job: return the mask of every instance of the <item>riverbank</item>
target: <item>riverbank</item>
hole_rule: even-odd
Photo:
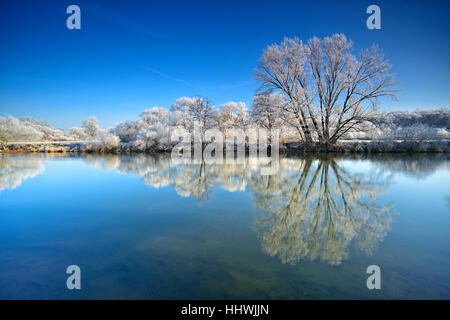
[[[332,146],[325,146],[318,143],[314,144],[313,145],[299,142],[282,144],[284,145],[280,147],[280,152],[291,153],[321,152],[342,153],[450,153],[450,140],[439,140],[417,141],[393,140],[388,141],[384,140],[347,140],[345,141],[341,141],[337,144]]]
[[[280,153],[287,154],[314,152],[349,153],[409,153],[413,152],[426,153],[450,153],[450,140],[409,141],[394,140],[388,141],[366,140],[349,140],[347,141],[342,141],[333,146],[325,146],[318,144],[308,144],[301,142],[280,143]],[[171,152],[173,146],[166,146],[156,147],[146,150],[136,150],[125,143],[113,148],[106,148],[94,142],[72,141],[61,141],[59,142],[12,142],[0,149],[0,153],[70,153],[74,154],[81,153],[133,153],[137,152],[156,153],[164,153]]]
[[[75,142],[71,141],[63,141],[59,142],[13,142],[6,144],[6,147],[0,147],[0,153],[78,153],[83,152],[83,148],[86,144],[86,142],[79,141]]]

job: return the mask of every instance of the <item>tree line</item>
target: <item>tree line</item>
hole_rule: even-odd
[[[281,43],[267,46],[258,62],[255,77],[260,83],[249,108],[242,102],[229,102],[217,107],[207,96],[183,97],[176,100],[169,109],[156,107],[142,111],[138,120],[122,122],[106,129],[101,129],[96,118],[92,117],[84,120],[81,127],[74,127],[69,130],[56,129],[47,123],[27,118],[19,119],[10,116],[0,117],[0,142],[4,145],[11,141],[43,140],[47,141],[86,140],[112,149],[120,145],[144,151],[154,147],[170,146],[171,129],[178,128],[192,132],[195,124],[203,137],[206,130],[217,127],[225,137],[232,128],[247,131],[258,128],[270,130],[279,129],[281,142],[300,141],[334,147],[340,140],[357,139],[449,139],[449,110],[378,113],[378,97],[395,97],[396,91],[394,77],[389,71],[391,66],[384,58],[382,51],[376,46],[355,53],[353,44],[343,33],[320,39],[316,37],[304,42],[296,38],[285,38]]]

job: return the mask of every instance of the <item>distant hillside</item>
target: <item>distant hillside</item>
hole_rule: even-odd
[[[445,128],[450,131],[450,109],[446,108],[440,108],[442,109],[430,110],[416,110],[412,112],[402,111],[384,112],[377,116],[373,118],[372,122],[379,127],[387,126],[391,128],[394,127],[410,127],[419,124],[437,128]]]

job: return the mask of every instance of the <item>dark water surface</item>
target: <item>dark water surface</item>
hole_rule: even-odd
[[[230,298],[279,299],[333,299],[337,298],[390,299],[429,298],[450,299],[450,162],[447,155],[328,157],[307,156],[281,159],[276,175],[265,176],[260,173],[261,163],[256,159],[247,159],[245,164],[209,165],[177,165],[165,156],[89,156],[77,157],[34,155],[0,155],[0,299],[136,298],[155,299],[226,299]],[[381,290],[368,290],[366,267],[376,264],[381,268]],[[66,268],[74,264],[81,267],[81,290],[68,290]]]

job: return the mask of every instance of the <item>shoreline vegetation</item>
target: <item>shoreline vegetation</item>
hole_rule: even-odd
[[[297,142],[279,143],[279,150],[280,154],[317,153],[411,153],[450,153],[450,140],[407,141],[403,140],[394,140],[389,142],[372,140],[373,141],[359,141],[342,141],[332,146],[324,146],[317,143],[309,144],[302,142]],[[6,154],[11,153],[60,153],[75,154],[88,153],[111,154],[120,154],[147,153],[151,154],[166,153],[171,153],[175,144],[160,146],[155,146],[145,150],[137,150],[126,144],[113,147],[106,147],[96,142],[82,141],[55,141],[53,142],[12,142],[1,148],[0,153]],[[250,148],[247,144],[244,149],[247,155]],[[224,143],[223,149],[226,153],[226,146]],[[202,149],[205,150],[205,144]],[[236,147],[232,151],[236,151]],[[270,145],[268,149],[270,152]]]
[[[139,153],[169,153],[180,142],[170,141],[171,130],[178,129],[177,123],[178,115],[176,111],[156,107],[144,111],[138,120],[118,124],[112,127],[104,129],[100,128],[96,119],[92,117],[83,121],[82,127],[69,130],[55,128],[46,122],[28,118],[18,119],[10,116],[0,117],[0,153],[109,153],[116,154]],[[445,108],[433,110],[397,111],[378,113],[364,124],[364,130],[354,131],[349,133],[332,145],[325,145],[317,141],[312,142],[298,141],[288,126],[277,127],[280,131],[279,142],[279,153],[284,154],[328,152],[333,153],[446,153],[450,152],[450,110]],[[251,114],[242,126],[235,125],[239,122],[239,117],[232,118],[226,126],[218,127],[226,138],[229,128],[247,130],[254,129]],[[246,142],[245,148],[247,154],[249,151],[250,143]],[[178,102],[189,98],[179,98]],[[204,147],[209,143],[204,139]]]
[[[179,97],[169,108],[154,107],[143,111],[137,120],[120,122],[109,128],[101,129],[95,116],[83,120],[82,127],[73,127],[69,130],[57,129],[46,122],[28,118],[17,119],[11,116],[0,116],[0,153],[46,152],[93,153],[169,152],[180,144],[180,137],[184,146],[195,143],[208,144],[235,143],[235,148],[244,147],[254,151],[259,138],[259,151],[264,152],[267,136],[273,150],[279,142],[279,153],[332,152],[377,153],[390,152],[449,152],[450,130],[450,110],[446,108],[427,110],[378,112],[380,98],[396,98],[397,89],[394,75],[390,73],[391,66],[385,58],[382,51],[376,46],[356,52],[352,41],[342,34],[335,34],[329,37],[320,38],[314,37],[305,42],[296,38],[285,38],[281,43],[268,46],[259,60],[255,72],[255,78],[260,84],[249,108],[242,102],[231,101],[216,107],[207,96]]]

